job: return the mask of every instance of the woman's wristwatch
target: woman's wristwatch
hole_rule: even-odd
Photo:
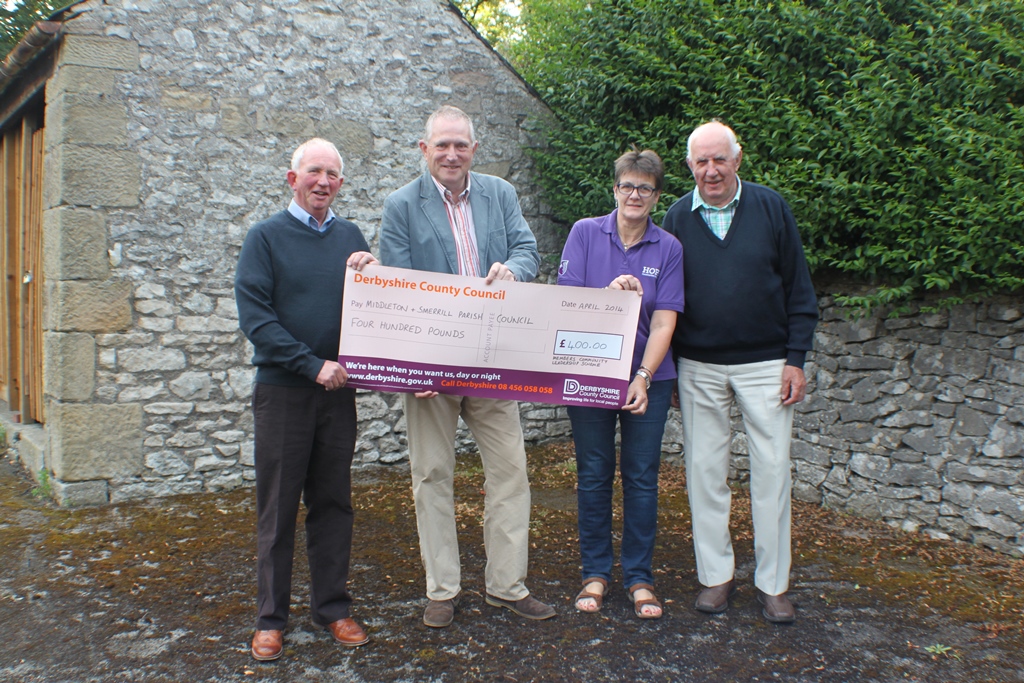
[[[638,369],[635,375],[643,378],[645,382],[646,388],[649,391],[651,385],[652,379],[652,375],[649,369],[641,365]]]

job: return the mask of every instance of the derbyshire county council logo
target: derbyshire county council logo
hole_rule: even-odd
[[[580,386],[579,382],[573,379],[565,379],[564,384],[563,395],[572,395],[576,394],[580,390]]]
[[[559,275],[564,275],[568,268],[569,261],[566,259],[561,260],[558,272]]]

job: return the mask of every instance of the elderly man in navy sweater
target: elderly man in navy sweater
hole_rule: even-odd
[[[795,220],[787,204],[776,191],[738,178],[742,152],[733,131],[716,120],[697,127],[689,137],[687,160],[697,187],[674,203],[665,216],[664,228],[683,243],[683,269],[687,308],[678,320],[671,347],[678,361],[679,395],[683,418],[685,459],[698,578],[703,587],[694,606],[705,613],[724,612],[735,589],[734,574],[735,563],[729,530],[731,496],[727,481],[731,437],[729,411],[734,399],[742,412],[749,446],[751,503],[755,540],[755,586],[764,617],[772,623],[786,623],[794,621],[795,609],[787,597],[791,562],[790,445],[794,405],[804,399],[806,384],[803,368],[806,353],[811,349],[817,317],[816,299]]]
[[[257,368],[252,402],[255,426],[255,463],[257,522],[257,621],[250,654],[258,661],[276,660],[283,653],[283,634],[288,618],[296,520],[300,497],[306,505],[306,546],[310,577],[310,617],[344,646],[360,646],[370,639],[350,614],[351,598],[347,588],[353,524],[350,471],[356,439],[355,394],[338,359],[345,266],[357,269],[375,261],[357,225],[335,216],[330,207],[343,182],[341,155],[332,143],[315,137],[295,149],[287,179],[294,196],[288,208],[251,227],[243,243],[236,272],[235,291],[240,327],[254,347],[253,363]]]

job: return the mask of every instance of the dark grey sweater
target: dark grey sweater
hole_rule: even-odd
[[[338,218],[322,234],[303,224],[285,210],[251,227],[247,235],[240,254],[235,281],[235,294],[240,328],[256,349],[252,361],[258,368],[256,382],[294,387],[315,385],[315,380],[325,360],[337,360],[339,344],[346,260],[352,252],[369,250],[365,239],[355,224]]]

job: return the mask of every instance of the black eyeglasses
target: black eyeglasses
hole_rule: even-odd
[[[630,183],[617,183],[615,186],[617,191],[624,197],[629,197],[635,190],[640,198],[646,199],[651,197],[656,190],[657,189],[649,185],[634,185]]]

